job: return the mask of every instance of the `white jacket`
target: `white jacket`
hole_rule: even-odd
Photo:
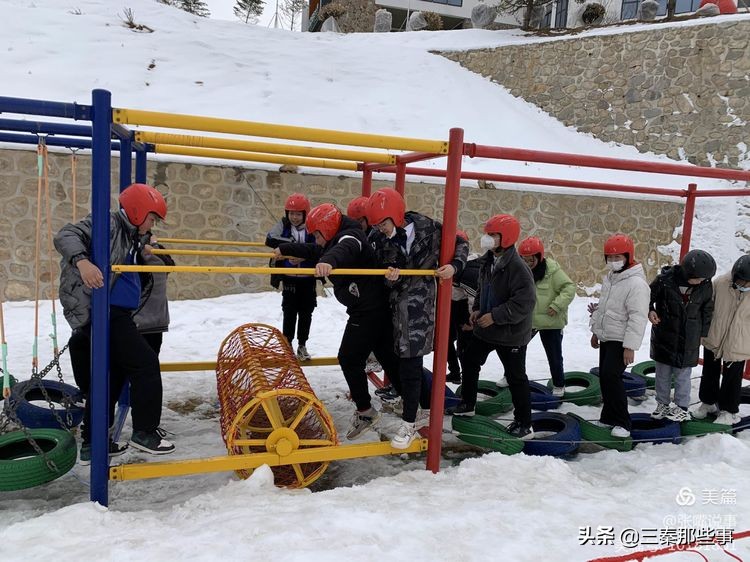
[[[648,321],[650,289],[641,264],[636,264],[622,272],[616,273],[610,272],[603,278],[601,294],[597,310],[591,315],[590,326],[592,331],[600,341],[619,341],[623,343],[623,347],[637,351],[641,345]]]
[[[731,273],[727,273],[713,280],[714,294],[714,311],[708,336],[703,339],[703,346],[713,352],[715,356],[727,362],[742,361],[750,359],[750,293],[744,293],[732,288]]]

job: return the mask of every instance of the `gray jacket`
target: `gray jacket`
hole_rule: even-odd
[[[78,268],[71,261],[79,255],[91,260],[91,244],[92,220],[90,215],[78,223],[65,225],[54,238],[55,249],[61,254],[59,298],[62,305],[65,318],[74,330],[88,324],[90,320],[91,290],[84,286]],[[126,258],[137,242],[137,230],[120,211],[112,211],[111,215],[110,228],[110,264],[122,264],[126,262]],[[110,277],[110,291],[118,276],[113,273]]]
[[[133,318],[140,333],[162,333],[167,331],[170,321],[167,294],[167,273],[150,273],[151,282],[144,285],[140,307]],[[162,266],[175,264],[168,255],[152,255],[143,256],[144,265]]]

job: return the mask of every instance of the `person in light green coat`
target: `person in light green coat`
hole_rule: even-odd
[[[575,295],[576,286],[556,261],[550,258],[545,258],[543,242],[538,237],[528,237],[519,244],[518,252],[531,270],[536,284],[536,302],[532,322],[533,334],[539,333],[548,361],[553,382],[553,395],[564,396],[564,373],[562,349],[563,329],[567,323],[568,308]]]

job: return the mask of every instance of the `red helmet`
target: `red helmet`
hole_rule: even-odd
[[[294,193],[288,197],[285,203],[284,211],[292,211],[303,212],[307,214],[310,212],[310,203],[308,199],[303,194],[299,193]]]
[[[347,208],[346,215],[351,218],[357,220],[362,218],[366,218],[367,205],[370,198],[365,196],[361,196],[352,200],[349,204]]]
[[[531,256],[540,254],[540,260],[544,258],[544,246],[542,240],[536,237],[529,237],[523,240],[522,240],[518,247],[518,252],[520,256]]]
[[[635,263],[634,252],[634,244],[631,238],[623,234],[616,234],[611,236],[605,241],[604,249],[605,261],[607,256],[610,255],[624,254],[627,258],[627,266],[629,267]]]
[[[313,208],[307,217],[306,224],[307,231],[311,233],[319,231],[323,238],[327,241],[331,240],[341,226],[342,213],[334,204],[328,203],[324,203]]]
[[[501,234],[501,240],[500,244],[503,249],[507,248],[515,244],[519,238],[521,229],[519,221],[514,216],[503,214],[493,216],[485,223],[484,232],[487,234]]]
[[[144,223],[149,213],[152,212],[159,216],[162,220],[166,218],[167,212],[167,206],[164,198],[158,190],[147,184],[133,183],[119,194],[119,202],[120,206],[124,211],[129,221],[135,226],[139,226]]]
[[[457,236],[467,242],[469,241],[469,238],[466,232],[462,230],[457,230],[456,233]]]
[[[403,197],[395,190],[391,188],[383,188],[374,193],[368,200],[366,216],[370,225],[377,225],[389,217],[397,227],[402,227],[404,223],[405,207],[405,203]]]

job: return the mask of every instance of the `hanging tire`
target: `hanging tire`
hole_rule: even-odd
[[[457,406],[461,399],[445,384],[444,409]],[[427,384],[431,392],[432,387],[433,375],[431,371],[426,368],[423,368],[423,384]]]
[[[540,437],[538,441],[533,439],[524,442],[524,453],[531,455],[544,456],[565,456],[574,454],[577,450],[581,440],[581,431],[578,421],[571,417],[564,414],[542,412],[532,413],[532,426],[535,433],[546,432],[552,432],[550,436]]]
[[[633,446],[633,441],[631,437],[624,438],[612,437],[610,428],[599,426],[573,413],[568,413],[567,415],[578,421],[580,427],[582,439],[589,442],[595,443],[605,448],[617,450],[624,452],[632,450]]]
[[[638,375],[626,370],[622,374],[622,379],[625,390],[628,397],[636,399],[639,398],[644,397],[648,386],[645,376]],[[599,367],[592,367],[589,372],[599,378]]]
[[[631,433],[631,437],[636,444],[644,442],[659,443],[672,443],[679,444],[681,440],[681,429],[679,423],[666,419],[657,420],[645,413],[638,413],[630,415],[632,424]]]
[[[452,416],[452,427],[458,438],[465,442],[508,455],[516,454],[524,450],[524,441],[508,434],[503,426],[491,419],[481,415],[476,415],[471,417],[457,416]]]
[[[601,395],[600,382],[598,377],[586,372],[573,371],[564,373],[565,381],[566,391],[562,399],[563,401],[578,405],[595,405],[601,403]],[[567,389],[568,386],[581,386],[585,387],[582,391],[569,392]],[[551,390],[554,383],[550,380],[547,384],[547,388]]]
[[[67,473],[74,465],[76,461],[77,450],[75,441],[71,434],[66,431],[55,429],[30,429],[29,433],[44,452],[47,458],[56,466],[57,470],[48,467],[44,457],[35,451],[23,431],[14,431],[0,436],[0,491],[11,491],[29,488],[49,482]]]
[[[537,410],[545,411],[558,408],[561,404],[561,400],[560,397],[554,396],[550,390],[546,386],[534,381],[530,381],[529,385],[531,393],[531,408]]]
[[[68,422],[65,410],[56,408],[57,414],[62,421],[65,430],[78,426],[83,419],[84,409],[81,405],[84,399],[83,395],[78,388],[58,381],[42,380],[29,380],[23,381],[13,386],[9,402],[9,408],[15,409],[15,415],[26,428],[43,428],[60,429],[61,425],[48,405],[40,406],[30,402],[37,400],[47,400],[38,385],[42,385],[53,403],[62,405],[66,400],[70,402],[70,424]]]
[[[750,428],[750,415],[741,418],[740,421],[732,425],[731,428],[733,433],[737,433]]]
[[[634,365],[630,370],[633,374],[643,377],[645,379],[648,389],[655,389],[655,361],[649,360]]]
[[[513,408],[510,392],[508,388],[499,388],[494,381],[482,380],[478,380],[478,395],[483,395],[488,396],[488,398],[477,401],[475,410],[477,414],[482,416],[493,417],[509,411]],[[457,396],[461,396],[462,387],[460,385],[456,391]]]
[[[680,423],[680,433],[682,437],[693,436],[700,436],[711,433],[727,433],[731,432],[733,428],[732,426],[717,424],[710,421],[693,419]]]

